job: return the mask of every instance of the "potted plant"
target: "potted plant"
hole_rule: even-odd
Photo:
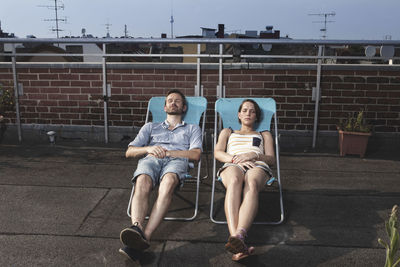
[[[364,111],[362,110],[357,113],[350,114],[346,120],[341,120],[338,126],[339,136],[339,141],[340,155],[344,156],[347,154],[360,155],[360,157],[364,157],[367,148],[368,140],[371,135],[371,125],[368,125],[364,117]]]
[[[15,102],[14,97],[12,91],[7,89],[3,89],[0,84],[0,122],[4,119],[5,113],[8,111],[12,111],[14,110]]]
[[[389,240],[389,242],[387,242],[379,238],[378,241],[386,250],[386,261],[384,266],[387,267],[391,267],[400,266],[400,258],[396,258],[396,254],[400,246],[399,232],[398,229],[399,228],[397,216],[398,206],[394,205],[392,209],[392,211],[389,220],[385,222],[385,226],[387,235]]]

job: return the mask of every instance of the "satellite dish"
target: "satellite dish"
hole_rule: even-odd
[[[376,53],[376,47],[374,46],[367,46],[365,49],[365,53],[366,57],[374,57]]]
[[[267,52],[271,51],[272,47],[272,44],[262,44],[262,46],[263,50]]]
[[[381,57],[385,59],[388,59],[393,58],[395,50],[394,46],[381,46],[380,51]]]

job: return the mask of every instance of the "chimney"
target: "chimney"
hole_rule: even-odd
[[[216,34],[217,38],[224,38],[224,24],[218,24],[218,32]]]

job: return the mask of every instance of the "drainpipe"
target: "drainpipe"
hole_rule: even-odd
[[[12,44],[12,54],[13,52],[12,61],[13,78],[14,86],[15,101],[16,107],[16,120],[18,135],[18,139],[20,143],[22,141],[22,137],[21,124],[20,117],[19,98],[18,83],[17,79],[16,62],[16,53],[15,44]]]
[[[322,59],[320,58],[318,59],[317,68],[317,78],[315,96],[315,107],[314,122],[313,135],[312,148],[315,148],[316,144],[317,129],[318,123],[318,113],[319,109],[320,91],[321,75]],[[321,57],[323,52],[324,47],[321,45],[319,45],[318,52],[318,57]]]
[[[108,141],[108,116],[107,112],[108,104],[107,83],[106,76],[106,51],[106,45],[107,44],[103,43],[103,49],[102,68],[102,73],[103,85],[104,111],[104,128],[105,142],[107,145]]]

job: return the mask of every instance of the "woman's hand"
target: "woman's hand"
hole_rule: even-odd
[[[239,165],[242,169],[246,170],[256,167],[255,163],[252,161],[246,161],[244,162],[238,163],[238,167]]]
[[[244,162],[249,161],[253,161],[257,159],[258,158],[258,154],[254,152],[247,152],[249,153],[245,153],[238,155],[233,156],[232,161],[232,163],[238,164]]]

